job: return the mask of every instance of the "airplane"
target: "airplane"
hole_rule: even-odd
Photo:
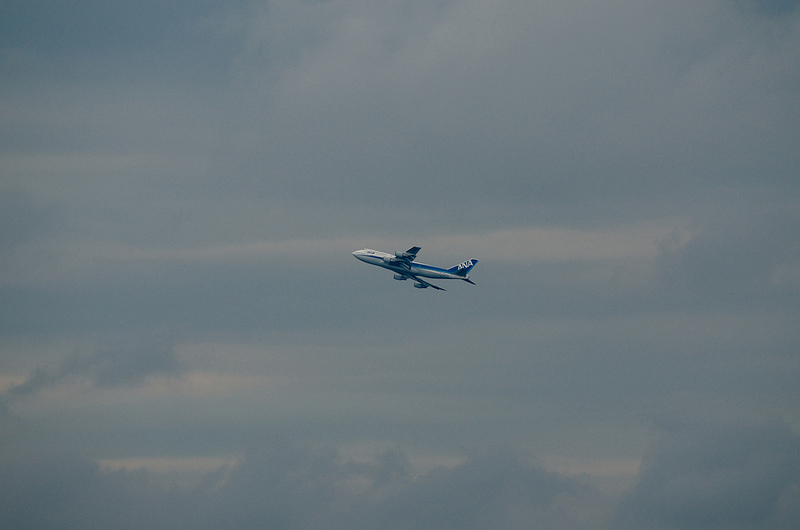
[[[394,272],[394,279],[402,281],[410,279],[414,280],[414,288],[423,289],[430,287],[436,290],[446,291],[445,289],[430,283],[421,278],[459,279],[475,285],[473,281],[469,279],[469,271],[478,263],[477,259],[467,260],[449,269],[440,268],[413,261],[422,247],[415,246],[404,252],[396,252],[392,254],[365,248],[353,252],[353,256],[359,260],[369,264],[379,266]]]

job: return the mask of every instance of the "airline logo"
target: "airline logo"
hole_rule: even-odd
[[[473,266],[473,260],[468,260],[462,263],[457,266],[457,270],[461,270],[465,268],[467,268]]]

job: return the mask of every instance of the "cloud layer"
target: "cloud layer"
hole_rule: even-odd
[[[8,1],[0,9],[0,399],[0,508],[12,527],[201,527],[235,519],[239,526],[541,528],[795,528],[798,520],[797,463],[800,291],[800,149],[800,12],[797,1],[732,0],[660,2],[387,1],[373,6],[347,0],[316,2],[235,0],[118,4]],[[447,267],[476,257],[475,286],[459,283],[442,293],[417,290],[351,258],[355,248],[399,250],[421,245],[420,260]]]

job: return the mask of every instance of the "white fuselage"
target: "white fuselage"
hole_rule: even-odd
[[[380,251],[369,249],[362,249],[353,252],[353,256],[366,263],[378,266],[392,271],[402,275],[410,275],[429,278],[458,279],[464,279],[464,276],[460,276],[452,273],[445,269],[428,265],[413,261],[409,263],[401,262],[393,262],[395,255]]]

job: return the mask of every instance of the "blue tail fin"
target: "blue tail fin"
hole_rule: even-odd
[[[474,266],[478,263],[478,259],[471,259],[462,263],[447,270],[447,272],[461,276],[466,276]]]

